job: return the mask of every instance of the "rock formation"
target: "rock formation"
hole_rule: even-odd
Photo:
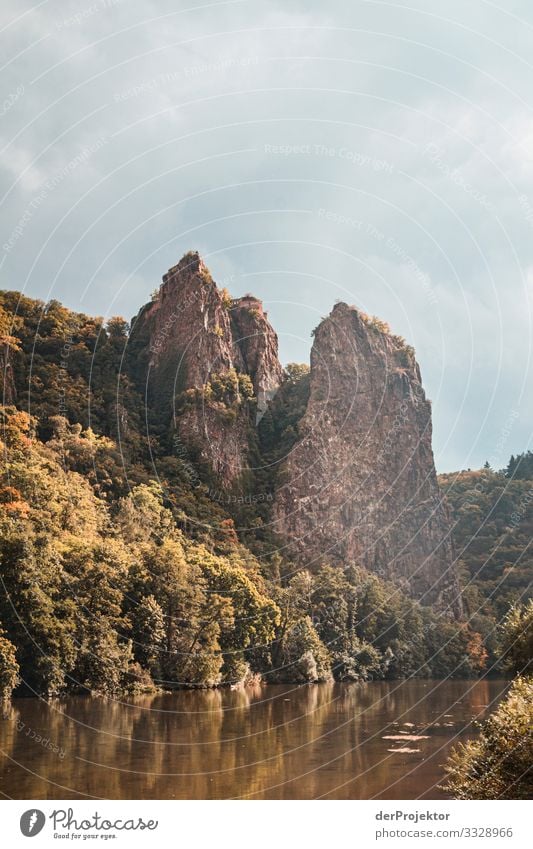
[[[296,423],[297,439],[285,461],[273,513],[273,526],[300,565],[311,568],[321,562],[360,564],[399,584],[416,598],[459,616],[461,610],[447,508],[439,493],[432,450],[431,406],[425,395],[413,350],[384,325],[341,302],[317,329],[312,352],[308,399],[304,395],[303,416]],[[221,489],[234,487],[249,470],[249,451],[256,438],[256,426],[285,377],[278,359],[278,341],[259,300],[250,295],[235,300],[218,288],[197,253],[189,253],[165,275],[159,291],[133,322],[128,348],[130,359],[144,382],[149,403],[159,417],[167,415],[181,441],[213,472]],[[276,416],[274,404],[268,414]]]
[[[278,359],[278,341],[259,300],[250,297],[232,300],[226,292],[219,289],[197,253],[189,253],[163,277],[163,283],[152,302],[144,307],[133,322],[130,343],[130,357],[146,384],[145,390],[150,404],[164,415],[172,413],[178,435],[185,444],[197,450],[200,459],[209,465],[223,486],[232,486],[247,469],[251,434],[255,416],[264,412],[268,400],[276,391],[283,377],[283,371]],[[255,408],[251,401],[253,395],[256,400]]]
[[[275,509],[275,530],[290,543],[300,564],[311,566],[320,562],[359,563],[402,586],[423,603],[436,605],[453,616],[461,613],[461,603],[453,557],[448,510],[439,493],[432,450],[431,406],[425,395],[413,350],[376,320],[371,320],[354,308],[340,302],[317,329],[311,357],[310,397],[299,427],[299,439],[285,463],[285,483],[277,494]]]
[[[235,341],[240,350],[246,372],[252,379],[257,400],[257,422],[259,422],[283,381],[283,370],[278,358],[278,339],[268,321],[268,315],[264,312],[262,302],[250,294],[232,302],[231,318]]]

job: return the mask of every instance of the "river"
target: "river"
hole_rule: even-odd
[[[443,765],[452,745],[478,733],[472,723],[491,711],[508,686],[503,680],[447,681],[406,681],[308,686],[259,686],[245,690],[196,691],[134,698],[123,701],[77,697],[45,703],[36,699],[15,699],[10,717],[0,720],[0,792],[4,798],[31,799],[121,798],[126,799],[226,799],[230,798],[275,799],[434,799],[447,798],[437,785],[443,780]]]

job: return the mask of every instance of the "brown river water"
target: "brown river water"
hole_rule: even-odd
[[[0,797],[26,799],[217,799],[240,798],[267,799],[439,799],[447,797],[438,787],[443,778],[443,765],[453,744],[477,734],[473,722],[487,715],[506,691],[505,680],[460,681],[409,681],[307,686],[260,686],[245,690],[199,691],[140,697],[122,702],[79,697],[47,703],[34,699],[16,699],[10,716],[0,720]]]

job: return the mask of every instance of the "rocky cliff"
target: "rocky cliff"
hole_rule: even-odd
[[[275,394],[284,374],[278,359],[278,339],[268,322],[260,301],[250,296],[233,300],[226,291],[219,289],[197,253],[189,253],[165,275],[159,291],[133,321],[129,349],[137,374],[145,383],[145,392],[151,406],[163,416],[171,416],[177,434],[215,474],[222,486],[232,486],[248,468],[248,457],[255,419],[265,410],[268,398]]]
[[[285,462],[285,482],[275,498],[275,530],[291,544],[299,564],[311,566],[326,561],[344,563],[357,562],[402,586],[413,596],[457,616],[462,610],[453,556],[448,510],[439,493],[432,450],[431,406],[425,395],[413,350],[379,321],[370,319],[354,308],[340,302],[316,330],[312,352],[309,400],[299,427],[299,438]]]
[[[278,358],[278,339],[269,323],[261,301],[250,294],[232,302],[231,317],[235,343],[239,348],[246,372],[252,379],[257,400],[257,416],[256,423],[260,421],[283,381],[283,370]]]
[[[304,393],[282,391],[279,403],[269,405],[285,378],[278,357],[278,341],[259,300],[249,294],[237,300],[219,289],[197,253],[188,254],[164,276],[162,286],[133,322],[128,348],[151,407],[159,418],[166,416],[177,437],[211,470],[221,491],[235,487],[250,470],[250,448],[257,448],[257,425],[268,408],[270,433],[289,429],[292,435],[276,494],[272,525],[299,564],[310,568],[323,562],[358,563],[403,586],[414,597],[459,615],[461,606],[454,564],[447,509],[439,494],[432,451],[431,407],[424,392],[413,350],[382,323],[340,303],[317,329]],[[297,411],[290,411],[292,397]]]

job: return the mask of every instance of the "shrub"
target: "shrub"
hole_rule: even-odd
[[[524,673],[530,670],[533,660],[533,599],[530,599],[527,605],[513,607],[504,621],[502,628],[502,647],[505,658],[506,664],[513,673]]]
[[[507,696],[498,709],[483,725],[479,739],[458,747],[453,751],[446,768],[448,779],[443,789],[451,793],[455,798],[463,800],[520,799],[530,799],[533,793],[533,679],[517,678],[513,684]]]
[[[274,671],[274,679],[281,680],[295,681],[299,683],[309,683],[329,681],[332,679],[330,656],[328,651],[317,634],[309,617],[305,617],[296,624],[285,636],[282,647],[282,668]]]
[[[221,292],[222,305],[226,309],[231,309],[233,302],[232,298],[227,288],[223,288]]]
[[[3,636],[0,629],[0,703],[4,703],[10,699],[13,691],[18,685],[20,681],[19,672],[19,667],[16,658],[15,648],[12,643]]]

